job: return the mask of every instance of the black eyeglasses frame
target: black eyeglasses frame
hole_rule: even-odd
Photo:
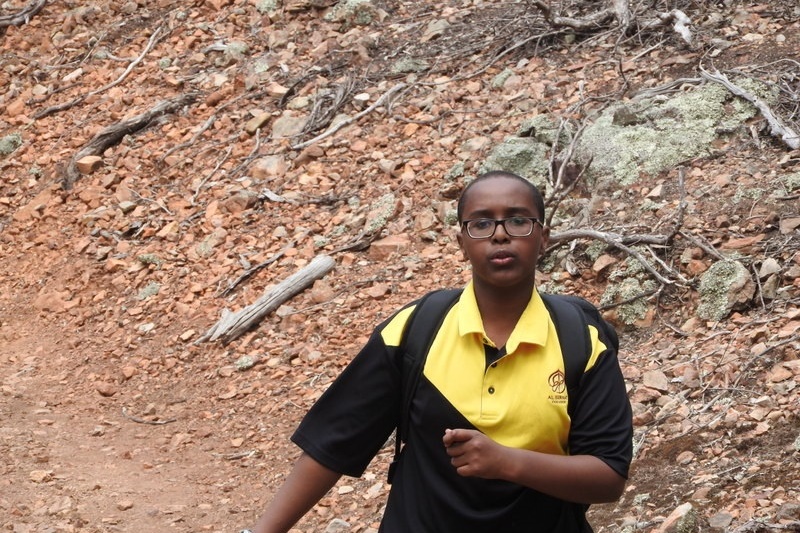
[[[479,218],[464,220],[461,223],[462,230],[464,230],[469,237],[476,240],[488,239],[493,237],[497,229],[498,225],[502,225],[504,230],[509,237],[521,238],[530,236],[532,233],[537,223],[542,227],[544,227],[542,222],[538,217],[518,216],[520,215],[499,219],[494,219],[481,217]],[[509,232],[505,224],[509,220],[522,218],[533,222],[531,229],[526,235],[515,235]],[[476,237],[471,234],[469,230],[468,223],[477,221],[490,221],[494,223],[492,231],[488,236]]]

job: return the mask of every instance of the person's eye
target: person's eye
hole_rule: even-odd
[[[477,219],[472,222],[472,227],[477,230],[486,230],[494,225],[494,221],[489,219]]]
[[[511,227],[518,228],[526,228],[530,223],[529,219],[522,217],[510,217],[507,222]]]

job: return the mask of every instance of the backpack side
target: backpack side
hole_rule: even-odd
[[[554,323],[558,337],[565,369],[565,380],[568,396],[567,411],[571,418],[580,387],[580,382],[591,353],[591,341],[588,331],[588,324],[583,309],[585,304],[594,307],[583,299],[573,296],[540,293]]]
[[[401,410],[395,438],[395,450],[393,460],[389,467],[388,480],[391,483],[403,444],[407,439],[411,405],[415,391],[417,387],[424,363],[433,341],[447,313],[462,293],[462,289],[447,289],[434,291],[426,294],[419,300],[406,323],[401,342],[398,348],[402,358],[401,367],[401,383],[402,391]]]

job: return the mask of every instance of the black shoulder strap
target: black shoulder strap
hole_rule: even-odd
[[[576,399],[579,392],[580,382],[591,353],[591,341],[588,331],[588,326],[583,309],[588,303],[578,297],[566,295],[540,294],[553,319],[558,336],[565,368],[565,379],[568,397],[567,411],[571,417]]]
[[[395,441],[395,452],[394,459],[389,469],[389,482],[391,483],[395,465],[398,460],[403,441],[407,438],[411,404],[427,354],[435,336],[442,323],[447,312],[454,304],[462,292],[461,288],[430,292],[421,298],[417,303],[406,323],[401,341],[398,349],[402,360],[401,369],[402,405]]]

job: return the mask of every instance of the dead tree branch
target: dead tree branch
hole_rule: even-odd
[[[539,0],[535,0],[530,3],[540,10],[545,19],[553,26],[558,27],[567,27],[576,30],[595,30],[605,25],[615,18],[616,14],[613,8],[604,9],[582,18],[577,18],[561,16],[560,13],[552,9],[549,2]]]
[[[16,14],[0,16],[0,35],[3,34],[8,26],[20,26],[29,23],[32,17],[38,14],[43,9],[47,2],[47,0],[35,0]]]
[[[146,112],[116,123],[102,130],[90,141],[74,155],[67,166],[63,180],[62,185],[65,190],[70,189],[80,175],[76,164],[81,158],[91,155],[100,155],[110,147],[116,145],[126,136],[137,132],[147,127],[164,115],[176,112],[186,105],[192,103],[197,97],[197,93],[188,93],[171,99],[162,101]]]
[[[532,0],[531,4],[536,7],[551,26],[555,28],[568,28],[576,31],[593,32],[608,28],[615,19],[618,23],[622,35],[629,33],[633,27],[640,31],[649,30],[671,25],[674,31],[679,34],[684,41],[691,45],[693,37],[690,27],[692,23],[690,18],[683,11],[676,9],[670,12],[658,14],[653,18],[642,18],[643,13],[632,13],[628,0],[607,0],[607,7],[580,18],[564,16],[552,7],[552,3],[541,0]]]
[[[712,72],[707,71],[701,67],[700,69],[702,77],[710,81],[721,84],[733,94],[748,101],[755,106],[767,121],[770,127],[770,133],[774,136],[778,137],[789,147],[794,150],[800,149],[800,135],[784,124],[780,118],[776,116],[765,102],[743,88],[734,84],[723,74],[716,70]]]
[[[582,238],[588,238],[602,241],[622,251],[638,260],[647,271],[663,285],[672,285],[676,282],[665,277],[655,269],[643,255],[629,245],[654,244],[663,245],[667,243],[668,236],[650,235],[629,235],[627,236],[609,232],[604,232],[591,229],[574,229],[558,233],[551,234],[549,241],[556,244]]]
[[[268,314],[313,283],[316,279],[320,279],[334,268],[335,262],[332,257],[325,255],[319,255],[303,268],[290,276],[276,286],[268,290],[254,303],[235,313],[223,308],[221,319],[194,343],[198,344],[207,340],[214,341],[220,339],[226,344],[236,339],[260,321]]]

